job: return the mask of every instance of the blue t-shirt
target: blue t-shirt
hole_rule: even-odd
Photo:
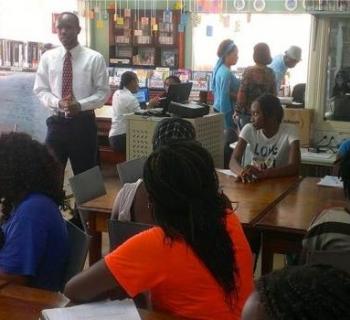
[[[284,60],[284,56],[285,55],[281,54],[273,58],[272,63],[267,67],[270,67],[274,72],[276,80],[276,93],[278,94],[281,84],[282,81],[288,69],[288,68],[285,64]]]
[[[2,226],[5,237],[5,241],[4,245],[0,251],[0,271],[11,274],[29,276],[29,285],[31,286],[55,291],[61,289],[65,266],[68,255],[68,236],[66,226],[58,207],[52,199],[40,193],[30,193],[13,211],[10,217]]]
[[[340,145],[340,146],[338,150],[338,155],[343,158],[344,157],[350,152],[350,139],[345,141]]]
[[[227,112],[231,118],[234,110],[234,104],[230,96],[230,92],[238,92],[239,86],[239,81],[230,70],[226,65],[222,64],[217,71],[215,75],[215,88],[213,93],[214,95],[214,106],[216,110],[226,114]],[[225,116],[225,127],[232,127],[232,124],[227,123]]]

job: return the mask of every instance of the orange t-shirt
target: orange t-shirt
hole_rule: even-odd
[[[164,233],[160,227],[155,227],[139,234],[130,239],[114,251],[105,257],[105,263],[118,282],[131,297],[150,289],[153,306],[157,310],[192,319],[202,319],[239,320],[244,303],[253,289],[253,265],[251,251],[239,221],[235,214],[230,211],[227,217],[227,229],[231,237],[235,252],[235,258],[238,272],[236,278],[237,295],[234,299],[232,309],[226,304],[224,292],[200,259],[195,255],[190,247],[183,241],[175,241],[170,244],[165,238]]]

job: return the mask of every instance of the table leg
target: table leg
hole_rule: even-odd
[[[101,250],[102,252],[102,233],[96,230],[96,214],[94,213],[89,213],[88,220],[89,221],[88,226],[89,230],[89,234],[91,237],[89,253],[89,264],[90,266],[95,263],[101,259],[102,255]]]
[[[262,261],[261,274],[263,275],[271,272],[273,268],[273,256],[274,254],[272,246],[270,245],[269,238],[266,234],[263,233],[262,236]]]

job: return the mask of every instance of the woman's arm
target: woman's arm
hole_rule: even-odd
[[[240,176],[243,170],[243,168],[241,165],[242,158],[246,148],[247,144],[247,143],[244,139],[240,138],[239,139],[235,148],[229,164],[230,170]]]
[[[289,152],[289,158],[288,163],[287,165],[275,168],[271,168],[264,170],[257,174],[257,178],[261,179],[270,178],[289,176],[294,176],[299,174],[300,164],[301,160],[300,149],[300,145],[299,140],[294,140],[291,144]]]
[[[0,271],[0,280],[2,280],[6,281],[20,285],[26,286],[28,282],[28,277],[20,275],[11,274],[5,273]]]
[[[100,260],[90,268],[75,276],[67,283],[64,290],[64,293],[71,301],[80,303],[103,299],[110,297],[119,298],[121,299],[127,297],[126,293],[118,283],[105,264],[104,260]]]

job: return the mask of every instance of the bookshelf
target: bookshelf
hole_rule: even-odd
[[[35,72],[39,62],[41,55],[42,44],[35,42],[27,42],[19,41],[4,39],[0,39],[0,70],[11,71],[20,71]]]
[[[136,67],[144,68],[167,67],[171,69],[184,68],[184,32],[178,32],[178,25],[180,21],[181,12],[178,10],[167,12],[163,10],[143,10],[139,13],[135,10],[129,10],[129,16],[126,16],[125,11],[116,17],[114,10],[109,10],[109,65],[116,67]]]

